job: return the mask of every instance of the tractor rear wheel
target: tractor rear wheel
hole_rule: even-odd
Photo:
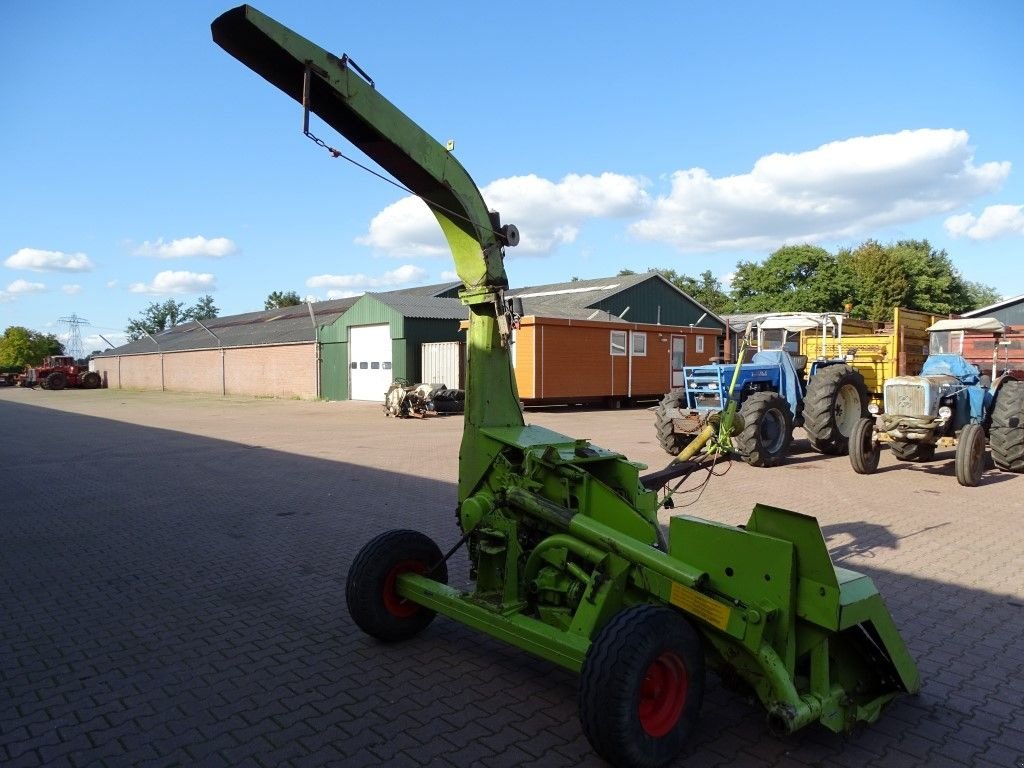
[[[644,767],[661,766],[673,760],[683,748],[699,716],[704,684],[704,656],[701,637],[682,613],[666,606],[644,604],[630,607],[617,614],[597,633],[585,658],[581,672],[578,701],[582,729],[596,752],[611,764]]]
[[[67,384],[67,378],[65,374],[59,371],[53,371],[45,378],[46,388],[52,390],[61,390],[65,388]]]
[[[968,487],[974,487],[979,484],[984,470],[986,437],[983,428],[980,424],[970,423],[963,428],[958,439],[955,457],[955,472],[959,484]]]
[[[434,619],[435,612],[403,597],[397,592],[397,580],[400,575],[411,572],[430,575],[435,581],[447,584],[447,566],[437,545],[427,535],[411,530],[399,529],[380,534],[365,545],[356,556],[349,570],[346,585],[346,600],[349,612],[356,625],[366,633],[382,641],[396,641],[409,638],[419,633]]]
[[[935,444],[917,442],[899,441],[894,440],[890,444],[890,449],[895,458],[900,461],[926,462],[934,459],[936,448]]]
[[[849,439],[849,454],[852,467],[857,474],[872,474],[877,470],[880,456],[880,447],[873,439],[874,421],[871,417],[858,420]]]
[[[995,464],[1001,470],[1019,473],[1024,472],[1024,381],[1011,380],[1004,383],[998,391],[992,413],[992,420],[990,432],[990,444],[992,456]]]
[[[678,455],[687,444],[692,441],[694,435],[675,434],[672,416],[672,411],[680,407],[684,398],[684,393],[682,389],[674,389],[663,397],[655,410],[655,426],[658,442],[665,451],[671,455]]]
[[[769,467],[779,465],[784,459],[792,441],[793,416],[785,399],[775,392],[758,392],[749,396],[740,408],[740,415],[744,426],[741,432],[735,437],[736,446],[750,465],[757,467]]]
[[[842,455],[848,452],[849,439],[859,419],[867,417],[868,394],[863,375],[850,365],[836,364],[824,368],[809,378],[803,409],[804,427],[813,449],[827,455]]]

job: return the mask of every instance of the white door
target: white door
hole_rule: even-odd
[[[351,400],[367,400],[383,402],[387,390],[393,380],[392,361],[392,344],[389,324],[367,326],[355,326],[349,328],[349,391]]]
[[[684,369],[686,362],[686,337],[682,335],[673,335],[671,338],[671,379],[670,384],[672,388],[680,388],[684,386]]]

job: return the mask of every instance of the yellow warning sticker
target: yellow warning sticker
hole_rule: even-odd
[[[725,630],[728,626],[730,615],[730,608],[696,591],[674,582],[671,588],[670,603],[699,618],[709,624],[721,630]]]

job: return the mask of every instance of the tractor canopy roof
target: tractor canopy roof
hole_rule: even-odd
[[[765,330],[784,330],[795,332],[821,328],[823,324],[830,326],[838,325],[842,316],[829,313],[791,312],[793,313],[775,313],[763,316],[758,321],[758,326]]]
[[[987,332],[1003,334],[1006,330],[1004,324],[997,319],[989,317],[990,318],[956,318],[940,320],[928,328],[928,332],[968,331]]]

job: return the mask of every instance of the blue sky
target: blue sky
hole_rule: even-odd
[[[505,221],[519,226],[524,242],[506,260],[512,286],[612,275],[622,268],[670,267],[693,276],[707,269],[726,281],[738,260],[759,260],[787,242],[814,242],[832,250],[874,239],[926,238],[947,251],[965,278],[994,286],[1005,296],[1024,295],[1024,2],[715,3],[711,2],[589,3],[300,3],[266,0],[255,7],[320,45],[353,57],[389,99],[441,141],[456,140],[456,154]],[[319,149],[301,135],[301,108],[212,43],[208,25],[229,3],[110,2],[10,2],[0,4],[0,153],[0,323],[59,333],[61,317],[82,316],[86,351],[104,347],[98,333],[119,344],[126,323],[152,302],[173,297],[188,304],[209,292],[223,315],[261,309],[268,292],[281,289],[320,299],[449,280],[453,267],[424,205]],[[345,141],[314,121],[313,132],[343,149]]]

